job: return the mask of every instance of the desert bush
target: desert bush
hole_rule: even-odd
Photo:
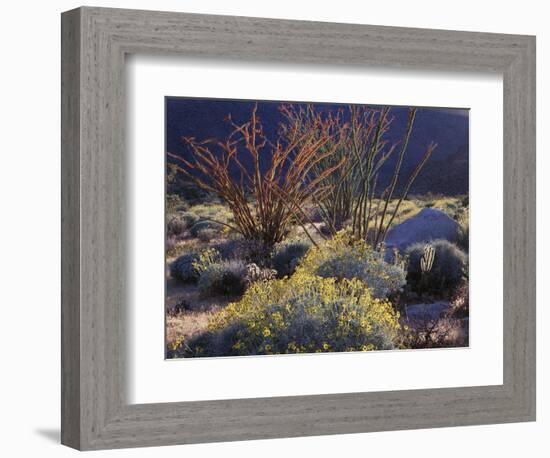
[[[172,236],[168,236],[166,239],[166,252],[168,253],[175,249],[177,245],[177,241],[176,237]]]
[[[406,325],[402,326],[400,333],[400,348],[415,349],[431,348],[454,347],[461,347],[468,346],[469,342],[469,337],[468,320],[452,318],[444,316],[436,320],[428,321],[410,327]]]
[[[463,213],[458,220],[460,227],[458,234],[457,242],[456,242],[459,247],[465,252],[469,252],[469,216],[466,208]]]
[[[189,208],[189,204],[182,197],[177,194],[166,194],[166,209],[167,213],[181,212],[185,211]]]
[[[460,285],[452,299],[450,309],[448,315],[451,318],[458,318],[460,319],[469,317],[469,287],[468,282],[465,281]]]
[[[218,356],[299,353],[338,351],[367,351],[393,348],[399,327],[398,316],[389,302],[373,298],[368,288],[359,279],[338,281],[334,278],[324,278],[297,273],[292,277],[253,284],[240,301],[229,305],[214,316],[209,324],[207,332],[188,342],[187,356]]]
[[[178,213],[179,218],[183,219],[187,225],[188,229],[192,226],[199,220],[199,216],[195,213],[191,211],[184,211]]]
[[[239,247],[241,240],[240,238],[228,238],[212,244],[212,247],[216,249],[220,254],[221,258],[226,260],[230,259],[239,258],[239,257],[236,253]]]
[[[187,227],[186,223],[180,218],[175,214],[167,219],[166,228],[166,233],[168,237],[178,237],[182,235],[186,231]]]
[[[230,238],[214,245],[214,247],[220,252],[222,259],[240,259],[248,263],[254,263],[262,267],[266,267],[270,265],[271,251],[261,240],[251,239],[246,239],[242,237],[236,237],[234,238]]]
[[[201,251],[193,262],[193,265],[199,276],[212,265],[221,262],[221,257],[219,251],[214,248],[208,248]]]
[[[430,243],[435,251],[435,255],[431,269],[424,273],[421,268],[421,259],[424,254],[426,243],[421,243],[413,244],[405,251],[408,258],[408,264],[407,281],[413,291],[420,293],[432,293],[439,294],[449,292],[453,293],[463,281],[465,270],[467,267],[467,255],[455,245],[445,240],[437,240]]]
[[[172,306],[171,308],[167,309],[167,314],[170,315],[177,315],[193,309],[192,305],[186,300],[185,299],[181,299]]]
[[[307,252],[312,245],[310,242],[297,240],[293,241],[283,242],[276,245],[272,259],[272,263],[273,267],[277,272],[278,277],[289,276],[293,274],[300,260]]]
[[[167,236],[172,236],[179,237],[183,235],[186,231],[198,221],[198,217],[194,213],[188,212],[179,212],[167,215],[167,221],[166,228]]]
[[[401,262],[390,263],[385,261],[385,254],[383,250],[379,251],[375,250],[363,240],[355,240],[347,231],[341,231],[332,239],[325,242],[318,247],[312,247],[299,264],[298,270],[303,270],[311,274],[326,278],[349,279],[358,279],[365,283],[375,298],[385,298],[389,295],[399,291],[406,283],[406,272]]]
[[[179,280],[184,283],[192,283],[197,281],[199,277],[199,273],[196,268],[194,264],[199,260],[199,254],[194,252],[183,255],[177,258],[170,266],[170,273],[171,277]]]
[[[200,241],[204,242],[208,242],[215,238],[219,235],[218,231],[212,228],[206,228],[199,230],[197,233],[197,237]]]
[[[200,220],[191,226],[190,232],[193,237],[198,237],[200,232],[204,230],[208,229],[212,231],[212,233],[219,233],[221,230],[221,225],[215,222],[207,220]]]
[[[458,237],[456,242],[457,244],[463,251],[468,252],[469,250],[469,225],[467,221],[466,220],[466,223],[461,225],[458,233]]]
[[[229,261],[221,261],[212,263],[200,272],[200,277],[198,283],[198,288],[200,293],[203,297],[215,295],[235,296],[243,294],[247,285],[247,270],[246,265],[243,261],[237,260],[231,260]]]

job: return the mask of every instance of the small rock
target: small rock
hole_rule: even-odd
[[[405,317],[413,321],[432,321],[436,320],[442,316],[450,307],[450,303],[446,301],[442,301],[429,304],[418,304],[410,305],[405,308]]]

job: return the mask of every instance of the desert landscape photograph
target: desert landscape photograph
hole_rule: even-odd
[[[165,97],[166,172],[165,217],[165,358],[247,356],[467,347],[469,343],[469,109],[455,108]]]

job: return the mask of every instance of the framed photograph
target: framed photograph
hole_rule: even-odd
[[[166,179],[166,354],[168,358],[270,355],[454,347],[468,347],[469,337],[469,131],[469,110],[454,108],[401,107],[292,102],[204,99],[166,97],[167,174]],[[429,161],[439,146],[445,152],[436,160]]]
[[[62,14],[62,443],[83,450],[529,421],[535,420],[535,37],[526,36],[82,7]]]

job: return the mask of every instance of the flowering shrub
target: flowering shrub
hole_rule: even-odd
[[[239,302],[232,303],[212,317],[207,331],[186,343],[184,352],[186,356],[216,356],[347,351],[363,351],[394,348],[394,343],[399,329],[398,314],[387,301],[373,298],[368,288],[359,280],[339,280],[297,273],[290,278],[254,283]]]
[[[327,241],[320,246],[312,248],[302,260],[297,271],[303,270],[308,273],[326,278],[349,279],[358,279],[364,282],[371,291],[372,296],[376,298],[386,298],[390,294],[398,291],[406,284],[406,273],[401,262],[388,263],[384,259],[384,251],[376,251],[364,241],[352,239],[349,233],[342,231],[332,239]]]
[[[213,264],[221,262],[221,257],[219,251],[214,248],[208,248],[201,251],[193,262],[193,266],[199,275],[206,270]]]
[[[290,241],[288,242],[283,242],[276,245],[273,255],[272,261],[274,269],[276,270],[279,277],[289,276],[293,274],[299,261],[307,252],[311,246],[311,243],[303,241]]]

